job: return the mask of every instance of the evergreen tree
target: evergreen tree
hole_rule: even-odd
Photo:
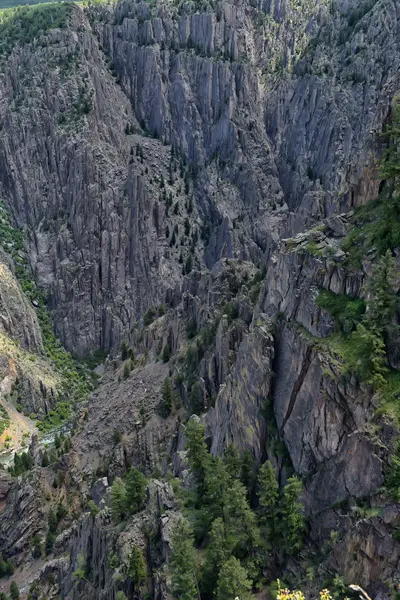
[[[191,412],[195,414],[200,414],[204,410],[203,397],[202,389],[199,381],[195,381],[192,386],[189,393],[190,407]]]
[[[48,532],[46,538],[45,545],[45,549],[46,555],[48,555],[52,552],[55,540],[55,534],[49,531]]]
[[[288,481],[283,491],[280,512],[280,527],[285,547],[285,551],[289,554],[295,554],[301,550],[303,543],[303,537],[305,526],[303,507],[299,500],[302,490],[302,483],[298,478],[293,476]]]
[[[390,250],[387,250],[374,267],[371,277],[367,281],[366,289],[367,295],[367,308],[365,318],[369,327],[374,329],[378,332],[383,332],[388,330],[393,322],[398,304],[398,299],[394,290],[396,274],[396,268],[394,259]]]
[[[190,468],[196,479],[198,485],[200,489],[204,489],[206,473],[210,463],[210,458],[204,438],[204,426],[199,423],[195,420],[191,419],[186,426],[185,432],[187,443],[188,455],[187,453]]]
[[[233,540],[226,537],[226,533],[224,523],[222,518],[218,518],[213,521],[211,528],[209,544],[208,544],[205,557],[204,570],[201,587],[203,592],[206,597],[211,597],[216,588],[219,574],[222,566],[228,559],[231,554],[233,547]]]
[[[142,587],[146,580],[146,567],[142,552],[135,544],[131,550],[130,556],[129,557],[128,574],[132,581],[136,590]]]
[[[274,537],[276,526],[276,517],[279,495],[279,488],[275,473],[270,461],[266,461],[260,468],[258,478],[259,494],[258,492],[259,502],[260,522],[264,532],[264,538],[268,538],[270,542]]]
[[[255,551],[259,547],[261,542],[257,525],[255,514],[251,509],[248,502],[246,489],[242,483],[234,479],[224,492],[223,505],[223,510],[225,527],[228,535],[232,537],[235,542],[235,552],[244,553],[249,553]]]
[[[170,352],[168,343],[167,342],[164,346],[162,354],[162,359],[164,363],[167,363],[169,361],[170,357]]]
[[[111,511],[112,519],[117,523],[123,520],[126,516],[127,498],[127,494],[125,486],[121,478],[117,477],[114,481],[112,485],[110,493],[110,497]]]
[[[126,341],[124,340],[120,343],[121,357],[122,361],[125,361],[128,357],[128,345]]]
[[[175,401],[173,388],[171,380],[169,377],[164,379],[163,385],[161,391],[163,403],[163,416],[167,416],[174,411],[175,407]]]
[[[56,532],[58,523],[57,517],[53,509],[51,508],[48,515],[48,523],[49,531],[54,534]]]
[[[240,478],[241,471],[242,465],[242,460],[239,453],[237,448],[235,447],[233,443],[230,443],[225,450],[223,457],[224,463],[228,472],[232,478]]]
[[[14,573],[14,566],[11,560],[12,559],[8,559],[5,564],[6,566],[5,568],[6,576],[12,576]]]
[[[204,505],[205,520],[210,527],[212,520],[224,517],[224,504],[226,500],[226,494],[231,487],[232,483],[230,476],[221,458],[217,457],[214,458],[208,455],[208,462],[205,474],[205,489],[202,500]]]
[[[11,600],[18,600],[20,599],[20,595],[18,586],[15,581],[12,581],[10,587],[10,594]]]
[[[247,490],[249,498],[250,498],[253,491],[256,480],[257,470],[256,462],[253,455],[249,450],[245,450],[243,454],[242,460],[241,475],[240,479]]]
[[[380,172],[382,178],[396,181],[400,175],[400,149],[399,145],[400,135],[400,104],[396,104],[392,119],[392,124],[386,128],[385,135],[390,141],[382,162]]]
[[[199,596],[197,574],[197,567],[196,554],[193,541],[193,535],[186,520],[180,519],[174,528],[172,536],[172,552],[170,564],[172,579],[172,587],[174,597],[180,600],[198,600]]]
[[[127,475],[125,484],[127,508],[131,513],[137,512],[143,507],[145,500],[145,496],[147,484],[147,480],[143,474],[135,468],[131,468]]]
[[[42,457],[42,467],[46,467],[49,466],[49,458],[46,450],[44,450]]]
[[[356,373],[361,379],[367,383],[377,385],[378,387],[385,384],[385,376],[387,372],[385,343],[380,333],[373,329],[369,330],[364,324],[358,323],[356,330],[352,332],[350,337],[351,341],[346,352],[346,364],[347,370]]]
[[[246,570],[243,568],[238,559],[232,556],[223,565],[219,574],[216,596],[216,600],[233,600],[238,597],[241,600],[248,600],[250,597],[251,585]]]
[[[33,541],[33,545],[32,554],[33,558],[37,559],[41,557],[42,555],[42,551],[41,538],[39,534],[35,534],[32,541]]]

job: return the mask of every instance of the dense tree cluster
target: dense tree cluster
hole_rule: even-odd
[[[213,456],[209,453],[204,437],[204,427],[193,419],[186,425],[187,453],[190,470],[196,483],[194,492],[186,500],[184,512],[187,519],[181,519],[175,527],[172,542],[173,551],[170,565],[174,596],[187,600],[215,598],[219,600],[230,600],[236,597],[245,600],[254,586],[262,582],[264,569],[269,559],[268,555],[273,547],[275,554],[286,555],[295,554],[301,549],[305,522],[301,504],[299,500],[302,490],[301,482],[295,476],[289,479],[281,493],[271,464],[266,462],[260,467],[257,484],[258,493],[253,509],[250,503],[248,488],[244,483],[243,461],[235,449],[230,447],[223,458]]]
[[[135,468],[131,468],[123,481],[120,477],[116,478],[111,488],[110,496],[111,504],[111,511],[112,517],[115,522],[119,522],[138,511],[143,507],[145,499],[145,492],[147,484],[147,480],[143,474]]]

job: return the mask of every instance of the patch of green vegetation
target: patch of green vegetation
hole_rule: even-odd
[[[23,452],[20,454],[14,453],[14,465],[9,467],[8,466],[8,471],[14,476],[19,476],[27,471],[31,470],[34,464],[34,460],[31,454],[27,452]]]
[[[135,468],[131,468],[123,481],[119,476],[114,481],[110,492],[111,514],[114,522],[118,523],[126,519],[129,515],[134,514],[142,509],[145,501],[145,494],[147,485],[147,481],[144,475]]]
[[[30,270],[24,246],[24,236],[22,231],[12,226],[9,215],[1,201],[0,204],[0,243],[11,256],[15,265],[15,273],[23,291],[28,298],[37,308],[37,315],[42,333],[44,353],[62,382],[56,391],[58,401],[55,407],[37,425],[40,431],[45,431],[57,427],[69,418],[71,409],[74,405],[83,400],[93,388],[95,384],[85,366],[77,362],[65,349],[54,333],[50,315],[46,305],[46,298],[42,291],[37,287]]]
[[[6,429],[10,426],[10,418],[8,413],[6,409],[1,405],[0,406],[0,435],[2,435]]]
[[[15,46],[31,43],[35,39],[46,33],[51,29],[62,28],[66,26],[68,18],[72,10],[72,3],[58,2],[54,3],[38,4],[34,6],[19,6],[16,8],[5,9],[0,12],[0,55],[7,56],[12,52]]]
[[[338,327],[344,331],[351,331],[361,320],[366,310],[365,301],[361,298],[352,298],[346,294],[339,295],[327,290],[321,290],[317,299],[316,302],[318,306],[328,311],[331,316],[335,321]]]
[[[328,307],[339,324],[351,322],[353,330],[343,330],[328,337],[327,341],[330,347],[342,360],[344,371],[356,373],[361,380],[373,386],[385,396],[388,387],[387,376],[389,372],[386,345],[388,337],[397,327],[396,322],[396,310],[399,298],[394,292],[395,280],[395,263],[391,254],[388,250],[374,266],[365,286],[367,300],[363,303],[352,300],[345,296],[336,296],[332,293],[326,292],[320,296],[319,305]]]
[[[400,108],[397,103],[391,125],[387,127],[384,137],[388,139],[388,145],[380,166],[380,175],[387,184],[377,199],[358,209],[353,216],[352,229],[342,243],[342,248],[348,254],[347,263],[358,268],[363,260],[374,248],[379,255],[384,255],[388,250],[392,251],[400,246],[400,185],[399,181],[400,171]]]
[[[285,556],[297,554],[302,548],[305,523],[302,507],[299,501],[302,490],[302,483],[292,476],[280,492],[273,466],[267,461],[259,468],[258,479],[256,509],[252,507],[250,500],[252,495],[247,487],[249,460],[240,456],[235,446],[229,447],[223,457],[214,457],[209,453],[204,437],[204,427],[192,419],[186,426],[187,456],[189,467],[195,486],[189,492],[176,479],[171,483],[181,504],[181,510],[186,518],[178,521],[173,529],[171,565],[172,586],[176,597],[181,597],[185,587],[188,600],[198,598],[199,591],[203,598],[215,597],[228,600],[239,594],[242,599],[247,597],[246,590],[263,583],[263,573],[276,551]],[[197,569],[202,555],[202,570]]]

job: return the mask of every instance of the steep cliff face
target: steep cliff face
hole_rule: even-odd
[[[373,598],[388,599],[399,584],[399,508],[386,482],[398,435],[398,422],[382,403],[376,386],[348,367],[335,316],[320,303],[321,290],[349,301],[368,301],[366,288],[377,259],[374,248],[354,267],[343,240],[355,225],[353,209],[375,198],[383,186],[376,166],[384,143],[379,135],[390,116],[399,81],[400,40],[398,5],[384,0],[368,4],[309,2],[159,3],[122,0],[115,7],[62,5],[43,10],[51,18],[19,42],[11,37],[0,60],[0,193],[15,226],[21,228],[29,269],[47,301],[56,332],[66,348],[81,358],[101,348],[110,354],[98,370],[99,385],[75,425],[73,443],[47,463],[43,448],[32,446],[33,472],[5,484],[6,506],[0,524],[0,549],[19,566],[16,577],[23,591],[49,598],[113,599],[118,589],[131,597],[140,594],[127,570],[132,543],[148,556],[149,576],[145,588],[153,598],[167,599],[170,589],[168,567],[171,530],[181,505],[166,480],[176,475],[190,491],[184,421],[194,412],[204,424],[210,453],[220,456],[231,443],[252,460],[254,470],[268,458],[282,486],[293,471],[303,480],[303,502],[308,524],[305,554],[284,564],[284,574],[300,580],[318,558],[311,590],[337,574],[368,589]],[[49,414],[63,388],[63,400],[72,400],[56,359],[49,353],[38,308],[13,261],[16,251],[1,238],[0,287],[1,394],[10,394],[16,382],[25,413]],[[150,479],[145,508],[128,520],[125,529],[113,523],[108,512],[109,484],[134,464]],[[31,550],[36,536],[48,536],[52,509],[61,503],[69,506],[51,536],[45,559]],[[393,327],[387,343],[390,377],[398,365],[397,334]],[[265,577],[274,578],[283,570],[279,561]],[[358,322],[350,320],[343,327],[347,335]]]

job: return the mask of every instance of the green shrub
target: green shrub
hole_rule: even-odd
[[[355,328],[356,325],[361,321],[366,309],[365,301],[360,298],[352,298],[346,295],[339,295],[327,290],[321,290],[317,298],[316,302],[318,306],[326,310],[336,322],[337,327],[347,332]]]
[[[167,363],[170,359],[170,351],[168,343],[167,342],[164,346],[162,354],[162,359],[164,363]]]
[[[127,380],[130,374],[130,362],[126,361],[124,365],[123,374],[123,378]]]
[[[155,315],[155,311],[153,309],[149,308],[144,315],[144,325],[147,326],[148,326],[153,323]]]
[[[88,508],[92,516],[95,517],[99,514],[100,510],[100,509],[95,503],[93,500],[89,500],[88,504]]]
[[[113,438],[114,444],[118,444],[120,443],[122,439],[122,435],[119,429],[114,429],[113,434]]]

